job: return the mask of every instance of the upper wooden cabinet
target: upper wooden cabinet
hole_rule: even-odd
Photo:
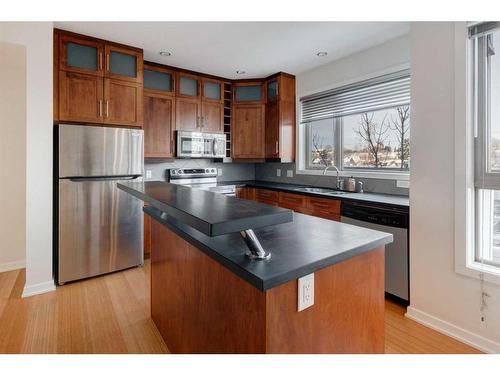
[[[265,133],[264,129],[265,111],[265,104],[254,104],[252,105],[235,105],[233,113],[234,121],[232,127],[232,157],[235,159],[262,159],[265,157],[264,142]]]
[[[94,123],[104,122],[104,100],[103,81],[102,77],[86,74],[77,73],[72,71],[59,71],[58,83],[59,99],[59,118],[66,121],[80,121]]]
[[[264,85],[260,82],[238,82],[233,84],[233,103],[237,105],[238,104],[256,104],[265,102],[265,96]]]
[[[173,70],[148,64],[144,64],[143,79],[144,88],[145,92],[161,94],[162,95],[169,95],[173,96],[175,93],[175,89],[174,85],[175,81],[174,77],[175,73]]]
[[[223,82],[218,80],[203,78],[202,81],[202,100],[204,101],[222,103],[223,101]]]
[[[59,37],[59,56],[57,56],[59,61],[59,70],[88,74],[103,77],[104,75],[104,45],[102,42],[94,40],[90,38],[78,37],[71,35],[61,34]]]
[[[265,158],[283,162],[293,162],[295,158],[295,135],[296,131],[295,126],[296,121],[295,96],[295,78],[287,74],[281,73],[269,79],[266,83],[267,96],[266,113],[265,138]]]
[[[223,132],[223,118],[224,114],[223,101],[223,82],[218,80],[203,77],[186,73],[178,72],[176,82],[176,129],[179,130],[205,132]]]
[[[144,64],[144,122],[143,126],[144,132],[144,143],[145,157],[150,158],[169,158],[174,157],[175,149],[174,140],[175,118],[175,104],[174,71],[170,69],[150,64]]]
[[[139,50],[106,44],[105,47],[105,76],[114,79],[124,80],[126,81],[138,83],[143,83],[143,55],[142,50]]]
[[[176,76],[176,97],[195,98],[199,98],[201,93],[201,80],[198,76],[191,74],[186,73],[178,72]]]
[[[55,52],[54,59],[54,76],[58,78],[54,85],[54,118],[60,121],[119,125],[128,126],[142,126],[143,118],[143,54],[141,49],[119,45],[114,43],[101,40],[60,30],[55,30],[54,35]]]
[[[144,139],[145,157],[154,158],[170,158],[174,156],[175,149],[174,144],[174,129],[175,107],[175,99],[171,96],[153,93],[145,90],[144,97]]]
[[[106,78],[104,81],[104,123],[108,124],[119,125],[138,126],[142,127],[143,121],[143,89],[142,85],[136,83],[119,80],[115,80]]]

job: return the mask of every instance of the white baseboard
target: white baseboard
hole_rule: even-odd
[[[19,269],[25,268],[25,261],[16,261],[14,262],[9,262],[0,264],[0,273]]]
[[[409,306],[405,315],[406,317],[448,336],[486,353],[500,353],[500,343],[491,340],[467,330],[461,328],[455,325],[440,319],[431,315]]]
[[[56,287],[53,279],[49,281],[32,285],[25,285],[22,295],[23,298],[29,297],[35,295],[53,291],[55,291]]]

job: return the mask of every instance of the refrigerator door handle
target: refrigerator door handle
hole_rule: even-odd
[[[71,181],[74,182],[95,181],[103,181],[124,180],[133,180],[138,178],[142,176],[143,175],[127,175],[123,176],[103,176],[81,177],[75,177],[67,178]]]

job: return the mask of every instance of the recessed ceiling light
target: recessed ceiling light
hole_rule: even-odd
[[[172,55],[172,53],[167,51],[161,51],[158,53],[162,56],[167,57]]]
[[[318,52],[316,55],[319,57],[324,57],[328,55],[328,53],[326,52]]]
[[[246,71],[242,70],[238,70],[237,69],[236,74],[241,75],[242,75],[246,73]]]

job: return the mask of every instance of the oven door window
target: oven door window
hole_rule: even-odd
[[[203,155],[204,151],[204,142],[203,138],[193,137],[183,137],[181,140],[181,154],[184,155]]]

